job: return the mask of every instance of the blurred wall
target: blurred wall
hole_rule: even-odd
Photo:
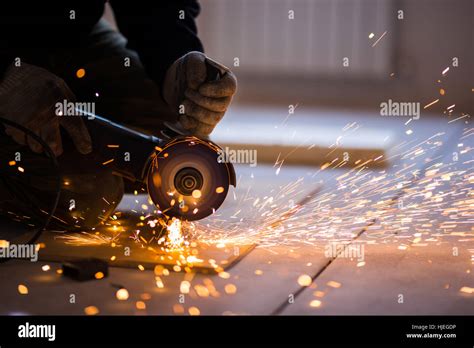
[[[202,11],[199,21],[200,35],[210,56],[214,56],[233,68],[239,79],[239,91],[236,103],[281,104],[300,104],[320,106],[357,107],[378,109],[380,102],[388,99],[420,102],[424,105],[437,98],[442,100],[430,109],[440,114],[449,105],[456,104],[456,110],[472,113],[474,81],[473,77],[474,47],[472,20],[474,16],[474,0],[330,0],[337,10],[328,11],[328,0],[200,0]],[[307,46],[318,45],[322,51],[336,44],[332,41],[337,40],[336,53],[331,55],[333,66],[342,67],[344,55],[355,61],[355,65],[324,73],[321,62],[313,62],[310,71],[300,69],[298,57],[307,56]],[[260,47],[272,47],[266,69],[259,63],[249,61],[254,51],[256,58],[261,60]],[[261,36],[258,25],[249,30],[249,17],[266,22],[265,36]],[[225,40],[216,45],[216,29],[230,27]],[[283,31],[281,27],[287,25],[289,10],[294,10],[295,29]],[[355,58],[354,54],[362,55],[363,60],[377,55],[385,61],[366,64]],[[307,14],[314,11],[324,14],[317,23],[303,23],[318,17]],[[222,3],[231,4],[240,10],[222,11]],[[233,67],[235,57],[241,55],[240,67]],[[315,53],[311,59],[324,59],[328,55]],[[274,63],[280,58],[286,62],[285,69]],[[452,67],[452,57],[458,58],[459,67]],[[385,30],[387,34],[372,48],[374,43]],[[444,76],[440,73],[449,65],[451,70]],[[275,40],[281,42],[281,48],[275,50]],[[292,50],[293,62],[285,50]],[[403,19],[398,19],[399,10],[403,10]],[[446,91],[445,96],[440,96],[440,87]],[[288,48],[288,43],[293,41],[299,43]],[[370,68],[370,64],[374,65],[377,75]],[[276,20],[267,16],[282,16]],[[336,14],[330,21],[325,17]],[[372,31],[375,38],[368,38]],[[275,6],[283,13],[275,12]],[[354,19],[354,7],[357,11]]]

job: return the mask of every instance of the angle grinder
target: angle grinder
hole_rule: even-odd
[[[90,120],[86,121],[93,143],[94,153],[101,158],[96,158],[96,163],[110,163],[110,169],[115,173],[133,181],[143,182],[146,186],[151,199],[163,214],[173,217],[177,217],[189,221],[202,219],[210,215],[218,209],[225,199],[230,185],[235,186],[237,181],[232,163],[219,161],[221,148],[210,140],[201,139],[194,136],[177,134],[170,129],[162,130],[162,138],[146,135],[119,125],[96,115],[89,115]]]
[[[43,154],[34,153],[27,146],[18,144],[1,130],[5,126],[0,121],[0,213],[16,220],[24,220],[28,225],[37,220],[41,223],[52,217],[49,227],[71,230],[92,228],[105,221],[115,210],[124,195],[123,178],[142,184],[159,211],[166,217],[175,217],[190,221],[204,218],[215,212],[226,198],[230,185],[237,185],[233,164],[219,161],[220,148],[210,140],[179,134],[168,128],[162,131],[161,137],[151,136],[126,127],[99,116],[82,111],[83,118],[91,136],[93,151],[87,155],[80,154],[66,133],[62,134],[64,153],[53,161]],[[54,214],[50,213],[52,206],[56,206]],[[58,197],[58,181],[60,185],[60,192]]]

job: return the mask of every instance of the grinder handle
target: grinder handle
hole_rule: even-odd
[[[220,80],[227,72],[227,68],[226,68],[222,65],[209,58],[206,58],[206,81],[204,82],[211,82]]]

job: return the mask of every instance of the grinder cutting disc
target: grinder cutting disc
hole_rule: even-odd
[[[229,185],[235,186],[235,174],[232,164],[219,161],[219,147],[210,141],[206,141],[190,136],[174,139],[156,154],[150,166],[147,181],[148,191],[152,200],[164,214],[190,221],[201,219],[208,216],[217,210],[223,202],[228,192]]]

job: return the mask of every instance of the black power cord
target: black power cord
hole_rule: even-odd
[[[34,244],[38,239],[49,224],[56,211],[60,199],[61,191],[61,182],[59,172],[59,164],[54,153],[46,142],[37,135],[32,131],[21,125],[13,121],[0,117],[0,123],[16,128],[23,132],[39,143],[42,146],[45,153],[51,160],[55,170],[58,173],[56,187],[56,196],[52,206],[50,212],[43,225],[38,228],[31,238],[26,244]],[[10,258],[0,258],[0,263],[4,263],[12,259]]]

